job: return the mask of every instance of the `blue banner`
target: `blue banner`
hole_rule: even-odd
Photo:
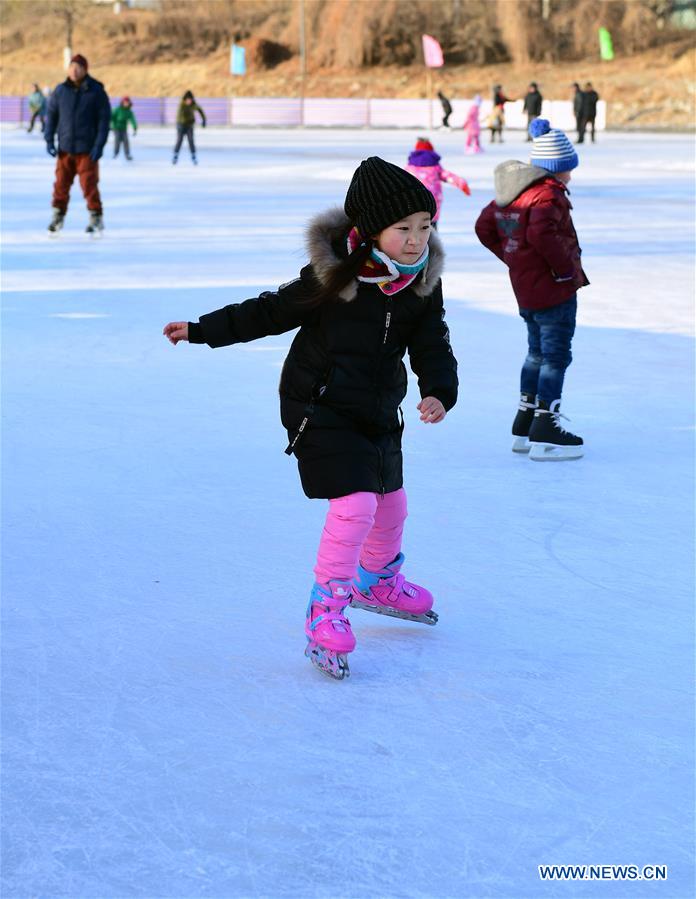
[[[230,66],[230,71],[232,75],[245,75],[246,73],[245,48],[234,44],[231,45]]]

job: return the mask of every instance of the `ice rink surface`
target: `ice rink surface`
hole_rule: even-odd
[[[303,622],[325,502],[305,500],[278,416],[277,381],[292,334],[221,350],[166,343],[160,332],[167,320],[189,319],[292,279],[304,262],[303,227],[310,214],[342,201],[352,170],[368,154],[404,164],[417,132],[197,130],[200,165],[170,164],[171,132],[142,129],[132,143],[135,160],[101,163],[106,232],[102,241],[84,236],[87,215],[77,184],[61,238],[46,238],[54,166],[39,137],[10,127],[2,131],[3,349],[3,897],[102,898],[470,899],[578,896],[686,899],[694,894],[693,332],[694,144],[691,136],[601,134],[597,145],[584,145],[570,189],[590,287],[584,288],[563,406],[588,449],[577,463],[536,464],[508,449],[526,340],[503,266],[476,242],[472,223],[492,194],[494,164],[528,153],[519,132],[477,157],[464,156],[462,133],[432,132],[445,166],[470,180],[471,198],[446,186],[441,232],[449,256],[444,298],[461,380],[460,403],[436,428],[418,422],[415,388],[406,402],[405,473],[410,509],[404,546],[407,576],[433,590],[441,622],[434,628],[353,612],[358,645],[346,683],[323,678],[304,658]],[[541,882],[539,864],[668,865],[668,880]]]

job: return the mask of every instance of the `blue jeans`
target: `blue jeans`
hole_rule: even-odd
[[[528,336],[528,353],[521,371],[521,392],[535,395],[548,405],[561,398],[565,371],[572,361],[571,344],[575,329],[577,306],[577,297],[575,293],[570,299],[558,305],[542,310],[520,309],[520,316],[526,321]]]

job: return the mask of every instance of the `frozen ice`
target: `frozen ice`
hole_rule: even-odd
[[[590,286],[583,291],[563,407],[588,446],[585,459],[567,464],[536,464],[509,451],[525,342],[505,270],[476,240],[472,223],[492,194],[494,164],[528,152],[520,133],[474,157],[465,156],[462,132],[433,133],[444,164],[470,181],[470,199],[446,185],[441,233],[448,255],[444,297],[461,379],[460,401],[441,426],[420,424],[414,383],[406,404],[405,469],[410,512],[404,544],[407,574],[433,591],[441,621],[434,629],[354,611],[357,641],[349,681],[334,684],[304,659],[303,617],[326,503],[304,499],[278,416],[277,381],[291,334],[221,350],[167,343],[160,333],[165,322],[197,316],[292,279],[304,262],[303,227],[311,213],[341,202],[355,164],[374,153],[404,164],[415,131],[197,130],[199,167],[192,167],[186,148],[173,168],[170,131],[141,129],[132,143],[134,159],[101,162],[106,231],[102,241],[86,237],[87,214],[77,183],[61,236],[47,238],[53,164],[38,137],[7,126],[2,132],[3,348],[3,896],[30,897],[450,899],[582,896],[681,899],[694,894],[693,661],[694,145],[692,136],[602,134],[597,145],[584,145],[570,189]],[[544,864],[667,864],[667,882],[541,882],[536,866]]]

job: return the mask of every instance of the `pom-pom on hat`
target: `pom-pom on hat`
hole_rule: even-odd
[[[88,69],[88,64],[87,60],[82,54],[76,54],[71,58],[70,63],[78,63],[86,72]]]
[[[374,237],[387,227],[416,212],[424,212],[434,216],[436,212],[436,204],[433,195],[417,178],[398,166],[375,156],[363,161],[355,171],[345,199],[344,208],[346,214],[355,225],[363,237]]]
[[[434,147],[430,141],[426,138],[422,137],[418,137],[415,146],[415,150],[424,150],[433,151]]]
[[[529,133],[533,140],[533,144],[530,156],[530,163],[554,173],[569,171],[579,166],[579,160],[571,142],[562,130],[552,129],[548,120],[541,118],[536,118],[529,125]]]

